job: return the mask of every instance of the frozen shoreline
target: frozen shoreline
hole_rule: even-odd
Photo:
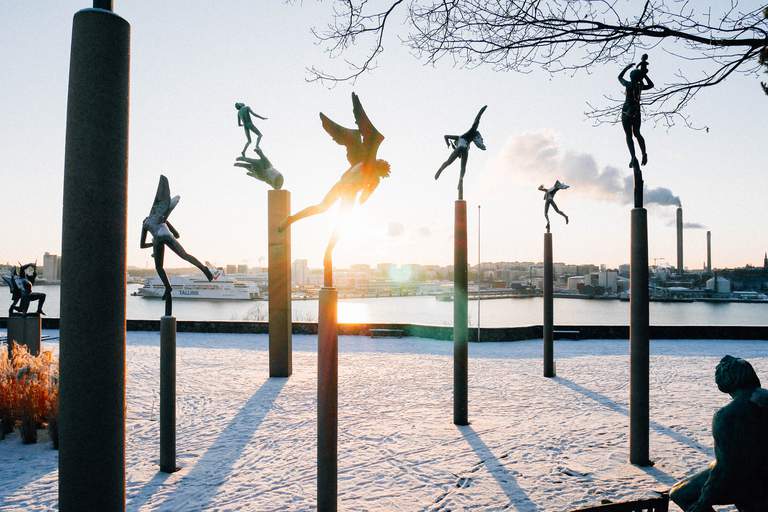
[[[729,399],[717,390],[713,378],[715,363],[726,353],[748,358],[763,378],[768,370],[768,342],[716,341],[653,341],[651,365],[651,456],[657,465],[643,469],[627,464],[628,392],[627,341],[556,341],[558,379],[541,378],[541,341],[473,344],[470,349],[470,427],[457,427],[451,424],[451,342],[420,339],[380,340],[342,336],[340,340],[339,431],[339,508],[351,510],[481,510],[562,511],[599,502],[645,495],[648,491],[668,488],[673,482],[703,467],[712,458],[711,415]],[[128,334],[127,441],[126,481],[129,510],[306,510],[315,508],[315,337],[294,335],[294,375],[288,379],[269,379],[265,335],[178,334],[178,461],[183,470],[171,475],[158,474],[158,334],[133,332]],[[56,506],[56,452],[47,445],[22,446],[15,435],[0,444],[0,510],[51,510]]]

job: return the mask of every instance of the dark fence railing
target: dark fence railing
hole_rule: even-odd
[[[665,326],[650,326],[650,337],[654,339],[723,339],[746,340],[768,340],[768,326],[738,326],[718,325],[702,326],[680,325],[669,325]],[[380,329],[398,332],[405,336],[445,340],[452,340],[453,328],[447,326],[389,323],[342,323],[338,325],[340,335],[356,335],[367,336],[371,335],[371,330]],[[268,330],[268,322],[187,320],[177,322],[177,332],[267,334]],[[556,339],[629,339],[629,327],[625,325],[555,325],[554,332]],[[480,342],[505,341],[517,341],[543,338],[542,325],[512,327],[484,327],[480,329]],[[127,331],[159,331],[160,325],[159,320],[127,320]],[[317,334],[317,323],[303,322],[293,322],[293,334]],[[59,319],[43,317],[42,323],[43,329],[59,329]],[[477,342],[478,328],[469,327],[469,341]],[[7,327],[7,318],[0,318],[0,328]]]

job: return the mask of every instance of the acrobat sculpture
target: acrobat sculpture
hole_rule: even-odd
[[[538,186],[538,190],[545,192],[544,197],[545,205],[544,214],[547,222],[546,227],[547,232],[550,232],[550,227],[549,210],[550,206],[559,214],[565,218],[566,224],[568,224],[569,220],[568,216],[559,209],[554,201],[555,194],[560,190],[564,190],[569,188],[569,185],[562,183],[557,179],[555,183],[551,188],[547,189],[542,185]]]
[[[166,304],[166,316],[172,316],[172,288],[164,268],[164,261],[165,247],[169,248],[180,257],[200,269],[209,281],[213,281],[213,276],[210,270],[192,255],[188,254],[177,240],[180,235],[167,219],[180,200],[180,196],[175,196],[171,199],[168,180],[165,176],[161,175],[152,208],[149,215],[143,220],[140,247],[145,248],[152,247],[153,251],[152,255],[157,273],[166,288],[163,297]],[[146,239],[148,233],[152,235],[152,242],[147,244]]]
[[[472,143],[482,150],[486,150],[483,139],[478,129],[480,120],[487,106],[483,106],[478,113],[471,128],[461,136],[453,135],[445,135],[444,138],[446,145],[454,150],[448,158],[440,167],[435,175],[435,180],[439,179],[442,172],[458,158],[461,160],[461,167],[458,188],[458,199],[463,200],[463,179],[465,175],[470,145]]]
[[[35,263],[31,263],[19,266],[18,272],[15,267],[10,276],[3,276],[2,278],[9,287],[11,291],[11,297],[12,301],[9,311],[9,318],[15,313],[25,316],[28,315],[30,303],[37,301],[37,311],[33,314],[38,316],[46,314],[42,310],[46,297],[45,293],[32,292],[32,288],[37,278],[37,268]]]
[[[337,292],[333,286],[332,263],[332,252],[338,239],[338,227],[334,232],[326,248],[324,260],[324,285],[319,294],[318,343],[317,503],[318,511],[335,511],[337,507],[338,373]],[[286,219],[280,228],[285,229],[298,220],[325,212],[337,201],[341,201],[341,215],[347,215],[357,199],[360,204],[364,204],[378,186],[381,179],[389,176],[390,167],[387,161],[377,159],[377,151],[384,138],[376,129],[367,116],[357,95],[352,93],[353,111],[358,129],[344,128],[321,113],[320,117],[323,127],[336,142],[346,147],[349,167],[320,203],[304,209]]]
[[[235,109],[237,110],[238,126],[243,127],[247,141],[242,150],[241,156],[245,157],[245,152],[252,141],[251,136],[252,131],[257,137],[255,146],[255,150],[258,150],[262,136],[261,132],[256,128],[251,117],[251,115],[263,120],[269,119],[256,113],[250,107],[241,102],[240,101],[235,104]]]
[[[636,137],[642,153],[642,165],[646,165],[648,160],[645,141],[640,132],[641,124],[641,92],[653,88],[654,84],[648,76],[648,54],[643,54],[640,62],[635,69],[630,72],[630,81],[625,80],[623,75],[636,64],[630,63],[624,68],[618,77],[619,82],[625,87],[625,100],[622,110],[622,124],[631,158],[629,166],[632,168],[637,165],[637,161],[633,139],[633,135]]]

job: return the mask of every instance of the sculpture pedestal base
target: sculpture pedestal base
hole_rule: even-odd
[[[319,512],[337,511],[337,446],[338,424],[338,343],[337,320],[337,289],[330,287],[324,287],[320,290],[319,301],[318,353],[318,384],[317,449],[317,504]]]
[[[7,323],[8,345],[8,358],[12,357],[12,342],[25,346],[30,354],[34,356],[39,355],[41,347],[41,318],[38,316],[10,316]]]
[[[544,236],[544,271],[543,294],[543,376],[549,378],[555,377],[555,372],[553,338],[553,268],[552,245],[552,235],[548,231]]]
[[[289,377],[292,373],[292,326],[291,303],[291,230],[290,225],[281,232],[278,228],[290,214],[290,192],[286,190],[268,190],[268,280],[269,302],[269,365],[270,377]]]
[[[175,429],[176,395],[176,318],[171,316],[162,316],[161,321],[160,338],[160,470],[165,473],[173,473],[179,469],[176,465],[176,433]]]
[[[455,203],[454,244],[454,299],[453,330],[454,352],[454,388],[453,421],[455,425],[468,425],[468,283],[467,250],[467,225],[466,202],[458,199]]]
[[[630,311],[630,436],[629,440],[630,462],[640,466],[652,465],[649,456],[649,315],[647,211],[643,208],[634,208],[631,212]]]

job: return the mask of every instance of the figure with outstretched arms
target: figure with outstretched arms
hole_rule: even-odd
[[[149,215],[143,221],[140,245],[141,248],[152,247],[153,251],[152,255],[154,260],[157,273],[166,288],[163,297],[167,305],[170,305],[172,288],[163,266],[165,247],[169,248],[180,257],[201,270],[209,281],[213,280],[213,275],[209,269],[193,256],[187,253],[177,239],[181,237],[179,233],[167,219],[180,200],[178,195],[171,198],[168,180],[165,176],[161,174],[155,199]],[[152,235],[152,242],[148,243],[146,239],[148,233]]]
[[[251,132],[255,134],[257,138],[255,146],[255,150],[259,149],[260,141],[262,137],[262,133],[256,128],[251,117],[251,115],[263,120],[269,119],[256,113],[250,107],[241,102],[240,101],[234,104],[237,111],[238,122],[238,126],[242,126],[244,129],[247,141],[241,153],[244,158],[245,152],[252,141]]]
[[[322,126],[335,142],[346,147],[347,159],[350,166],[333,186],[320,203],[310,206],[287,218],[279,230],[284,230],[287,226],[299,220],[325,212],[340,200],[342,212],[346,213],[353,207],[356,200],[362,205],[366,202],[379,185],[381,179],[389,177],[390,167],[388,162],[377,158],[377,151],[384,138],[373,125],[366,114],[357,95],[352,93],[353,112],[358,129],[346,128],[336,123],[322,113],[320,115]],[[325,262],[330,261],[331,254],[338,238],[336,229],[326,249]]]
[[[560,210],[554,201],[555,194],[560,190],[564,190],[569,188],[569,185],[562,183],[557,179],[555,183],[551,188],[547,188],[542,185],[538,186],[538,190],[545,192],[544,196],[545,206],[544,213],[547,222],[546,227],[548,233],[550,230],[550,220],[548,215],[550,206],[559,214],[565,218],[566,224],[568,224],[569,220],[568,216]]]
[[[619,82],[625,87],[625,101],[623,105],[621,119],[626,138],[626,142],[631,156],[629,167],[635,167],[637,160],[633,138],[636,137],[642,153],[642,165],[646,165],[648,160],[645,141],[640,132],[641,124],[641,92],[655,87],[648,75],[648,54],[643,54],[641,61],[634,70],[630,71],[630,80],[623,79],[626,72],[636,64],[630,63],[624,68],[618,77]]]
[[[444,169],[451,165],[457,158],[461,159],[460,177],[458,186],[459,194],[459,200],[463,199],[463,179],[465,175],[469,149],[472,142],[482,150],[486,150],[483,139],[478,129],[480,120],[487,106],[483,106],[478,113],[471,128],[461,136],[453,135],[445,135],[444,140],[447,146],[453,150],[449,157],[440,167],[435,175],[435,181],[439,178]]]
[[[35,283],[37,276],[37,270],[36,263],[28,263],[30,264],[20,265],[18,271],[14,268],[10,276],[3,276],[3,281],[10,287],[12,303],[9,309],[9,318],[14,312],[26,316],[31,302],[37,302],[37,311],[33,314],[38,315],[45,315],[42,309],[46,298],[46,294],[32,291],[32,288]]]

